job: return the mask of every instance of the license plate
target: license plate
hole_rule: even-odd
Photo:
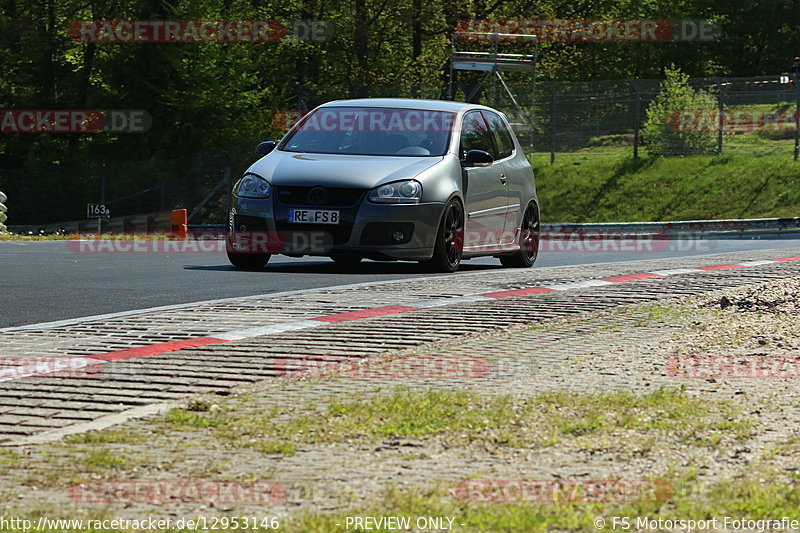
[[[330,224],[335,225],[340,223],[340,213],[336,210],[293,209],[289,209],[288,214],[288,223]]]

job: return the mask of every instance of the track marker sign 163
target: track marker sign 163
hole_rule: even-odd
[[[93,219],[110,218],[110,211],[105,204],[87,204],[87,219]]]

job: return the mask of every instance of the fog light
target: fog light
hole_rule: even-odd
[[[399,242],[403,241],[405,237],[404,233],[401,231],[396,231],[392,233],[392,237],[394,241]]]
[[[243,232],[247,230],[247,226],[243,224],[242,223],[239,227],[239,231],[241,231]]]

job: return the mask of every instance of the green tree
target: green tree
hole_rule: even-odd
[[[697,112],[709,113],[717,108],[716,99],[704,90],[691,88],[688,83],[689,76],[674,67],[665,69],[665,80],[661,86],[660,92],[647,109],[647,116],[643,129],[644,139],[650,155],[678,155],[704,153],[713,153],[716,145],[716,132],[714,127],[694,127],[684,128],[681,114],[688,113],[692,116],[697,116]],[[700,121],[692,120],[692,124],[699,125]]]

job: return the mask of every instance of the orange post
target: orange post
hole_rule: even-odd
[[[187,210],[185,209],[172,210],[170,217],[171,229],[172,234],[177,238],[182,239],[187,239],[188,228]]]

